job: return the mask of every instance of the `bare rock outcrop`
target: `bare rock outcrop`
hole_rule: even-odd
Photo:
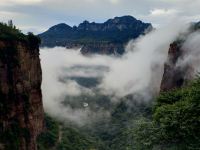
[[[164,72],[161,84],[160,90],[162,91],[166,91],[180,87],[184,85],[187,81],[191,79],[191,76],[194,71],[193,67],[190,65],[182,65],[178,64],[179,60],[181,60],[184,56],[184,50],[182,47],[182,42],[178,41],[175,42],[170,45],[170,47],[168,53],[168,59],[164,66]]]
[[[27,41],[13,40],[0,40],[0,149],[25,150],[36,150],[37,148],[36,139],[43,129],[44,125],[44,113],[42,99],[41,86],[42,78],[42,74],[39,56],[39,42],[27,38]]]

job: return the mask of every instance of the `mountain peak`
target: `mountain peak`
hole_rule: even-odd
[[[110,19],[103,23],[100,23],[90,22],[86,20],[81,23],[77,26],[73,26],[73,28],[63,23],[54,26],[47,31],[39,35],[41,37],[42,41],[42,46],[54,47],[55,46],[64,46],[69,48],[78,47],[82,47],[82,52],[83,50],[85,54],[86,53],[93,51],[100,53],[106,53],[111,54],[116,52],[120,54],[124,52],[124,45],[131,39],[135,39],[140,36],[140,35],[145,33],[146,29],[152,27],[150,23],[145,23],[131,16],[124,16],[120,17],[117,17]]]
[[[59,23],[61,24],[58,24],[50,28],[49,30],[53,31],[57,31],[70,30],[72,29],[72,27],[64,23]]]
[[[110,19],[107,21],[122,21],[120,22],[127,21],[132,22],[139,21],[137,19],[132,16],[128,15],[127,16],[117,17],[113,18],[115,19]]]

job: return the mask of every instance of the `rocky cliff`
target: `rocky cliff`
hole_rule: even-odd
[[[32,35],[26,36],[20,33],[15,33],[14,34],[15,30],[9,29],[12,34],[2,33],[5,30],[1,30],[0,39],[0,149],[11,150],[37,150],[36,139],[37,137],[43,129],[43,120],[44,114],[42,100],[41,88],[42,75],[39,56],[39,42],[37,38]]]
[[[190,80],[194,77],[196,72],[191,59],[190,61],[192,62],[182,65],[180,65],[180,63],[188,54],[191,50],[190,48],[184,49],[183,46],[184,43],[187,38],[193,33],[200,29],[199,23],[192,25],[189,31],[189,32],[184,35],[182,35],[181,39],[179,39],[171,44],[168,53],[168,59],[164,66],[164,72],[161,84],[160,90],[162,91],[166,91],[183,86],[184,85]]]
[[[52,27],[47,31],[39,35],[43,41],[41,46],[48,47],[63,46],[69,48],[76,48],[77,46],[82,48],[81,51],[84,54],[98,53],[99,54],[122,54],[124,51],[124,46],[130,39],[134,39],[145,33],[148,29],[152,29],[151,24],[142,22],[143,21],[138,20],[131,16],[124,16],[120,17],[117,17],[110,19],[103,23],[97,23],[93,22],[85,21],[77,26],[71,27],[68,25],[63,23],[56,25]]]
[[[160,90],[162,91],[166,91],[183,86],[185,84],[190,80],[197,74],[198,70],[197,69],[196,71],[191,59],[189,63],[182,65],[178,64],[180,59],[181,60],[182,60],[190,53],[191,49],[189,46],[186,50],[183,46],[186,41],[189,37],[190,40],[192,34],[196,33],[200,31],[200,22],[196,22],[198,23],[191,23],[191,24],[187,32],[179,36],[176,41],[171,44],[169,48],[168,55],[168,59],[164,66],[164,72],[161,84]]]
[[[98,42],[93,42],[95,43],[91,43],[83,44],[83,45],[79,43],[68,43],[64,46],[68,49],[81,49],[81,51],[80,51],[83,55],[96,54],[100,54],[113,55],[111,54],[118,55],[122,55],[124,52],[124,47],[126,46],[120,43],[114,43]]]
[[[164,72],[161,84],[161,91],[166,91],[175,88],[180,87],[184,84],[186,72],[186,68],[177,67],[176,65],[178,61],[178,59],[182,57],[183,53],[182,49],[181,48],[181,43],[175,42],[170,45],[170,46],[168,54],[168,59],[164,66]]]

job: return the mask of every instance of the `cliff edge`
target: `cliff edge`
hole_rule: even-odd
[[[42,74],[39,56],[39,46],[40,40],[32,34],[24,35],[18,30],[14,27],[10,27],[2,23],[0,26],[0,149],[5,150],[37,150],[36,139],[43,129],[44,123],[44,113],[42,99],[41,86],[42,78]]]
[[[184,49],[184,47],[183,46],[188,37],[190,38],[190,37],[193,33],[198,32],[200,31],[200,22],[196,23],[191,24],[191,25],[188,32],[187,32],[183,35],[177,38],[178,39],[171,44],[170,45],[168,53],[168,59],[164,66],[164,72],[160,89],[162,93],[162,91],[166,91],[184,86],[189,81],[193,78],[194,78],[195,74],[197,74],[194,67],[191,62],[187,64],[183,65],[178,64],[180,60],[182,60],[188,55],[187,53],[191,52],[191,48]]]

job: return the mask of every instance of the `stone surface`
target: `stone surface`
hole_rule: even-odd
[[[13,143],[14,147],[13,150],[18,148],[20,150],[37,150],[36,139],[43,129],[44,125],[44,113],[42,99],[41,86],[42,78],[42,74],[39,56],[39,45],[31,45],[25,42],[15,41],[4,41],[0,40],[0,105],[0,129],[1,135],[5,135],[2,137],[3,142],[0,142],[0,149],[9,145],[11,146]],[[14,134],[9,136],[10,135],[7,133]],[[13,137],[13,140],[9,139]]]
[[[166,91],[177,88],[182,86],[189,80],[190,80],[192,75],[194,71],[193,67],[190,65],[189,64],[184,66],[177,65],[178,61],[184,57],[184,51],[181,46],[182,46],[182,43],[176,42],[175,42],[170,45],[170,46],[168,54],[168,59],[164,66],[164,72],[161,84],[160,90],[162,91]]]

